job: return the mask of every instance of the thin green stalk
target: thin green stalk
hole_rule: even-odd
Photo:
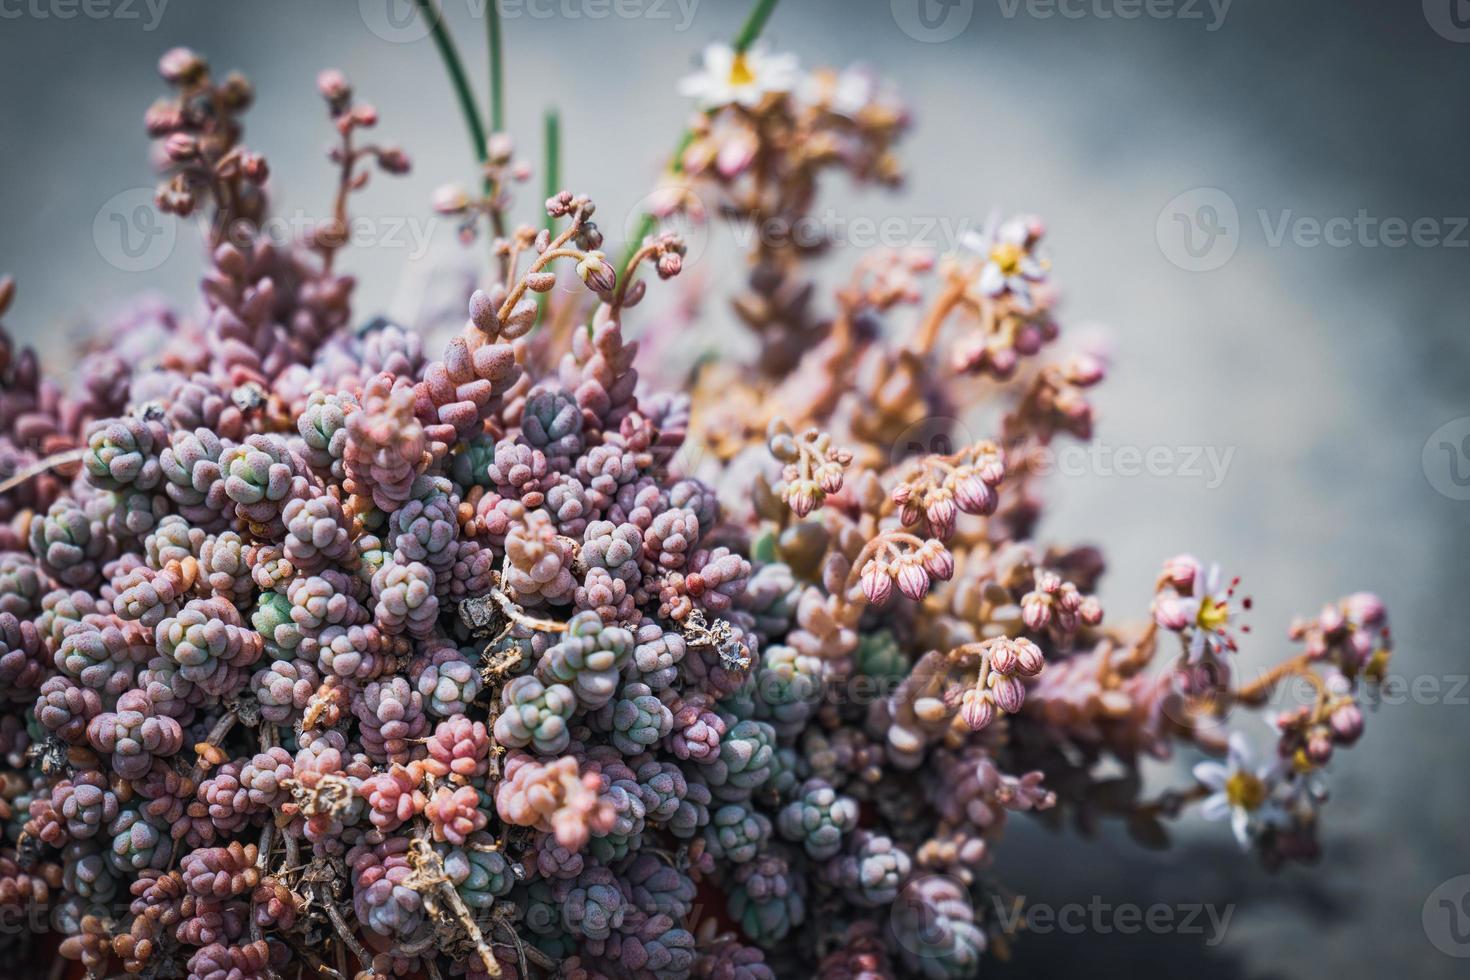
[[[757,39],[761,33],[774,10],[778,0],[757,0],[756,6],[748,17],[740,33],[734,42],[733,47],[737,54],[746,52]]]
[[[560,157],[560,117],[557,109],[551,108],[546,111],[544,118],[545,166],[545,197],[549,199],[561,190]],[[545,226],[549,231],[553,222],[548,214]]]
[[[431,34],[454,87],[466,125],[470,133],[475,155],[482,171],[487,162],[488,145],[479,110],[467,75],[455,45],[445,25],[442,13],[431,0],[415,0],[423,16],[430,27]],[[487,174],[484,178],[485,193],[490,193],[490,182]]]
[[[560,141],[560,118],[558,110],[553,107],[546,110],[544,118],[544,184],[545,198],[549,199],[560,191],[561,178],[560,169],[561,150]],[[536,296],[538,311],[538,324],[544,320],[548,294],[541,293]],[[554,221],[549,214],[545,217],[543,227],[549,232],[553,231]]]
[[[778,0],[757,0],[732,45],[737,54],[744,54],[759,37],[773,13]],[[631,260],[641,246],[643,239],[654,232],[657,226],[657,218],[651,214],[645,213],[634,237],[627,245],[624,256],[623,267]],[[682,159],[685,151],[694,139],[694,131],[686,130],[683,134],[669,166],[670,172],[676,174],[682,171]]]
[[[486,10],[488,41],[490,61],[490,86],[491,128],[492,133],[505,133],[504,98],[504,73],[502,55],[502,40],[500,15],[498,7],[499,0],[488,0]]]

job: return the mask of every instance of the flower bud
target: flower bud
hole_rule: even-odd
[[[1009,378],[1017,367],[1019,360],[1016,350],[1010,346],[997,346],[986,347],[987,359],[993,373],[1002,379]]]
[[[563,217],[570,213],[573,196],[570,191],[563,191],[547,199],[545,206],[549,216],[555,218]],[[541,239],[538,235],[538,250],[544,250],[545,245],[540,244]]]
[[[920,553],[924,569],[930,577],[943,581],[947,581],[954,575],[954,560],[952,554],[937,541],[932,539],[926,542]]]
[[[995,720],[996,708],[989,692],[972,687],[965,690],[962,696],[959,712],[961,718],[972,731],[979,731],[985,728]]]
[[[804,518],[814,510],[820,502],[822,495],[820,489],[814,481],[798,479],[787,485],[784,496],[789,507],[798,518]]]
[[[818,467],[815,474],[819,484],[825,493],[834,494],[841,492],[844,479],[844,470],[841,464],[834,462],[828,462]]]
[[[953,489],[954,498],[959,508],[967,514],[983,516],[994,512],[998,503],[998,495],[993,487],[976,474],[965,477],[955,482]]]
[[[396,175],[407,174],[411,168],[411,161],[409,157],[400,147],[389,147],[382,150],[378,157],[378,164],[384,172]]]
[[[341,110],[351,98],[352,90],[344,75],[337,69],[327,69],[320,72],[317,77],[317,86],[319,91],[335,112]]]
[[[1353,744],[1361,735],[1364,728],[1364,720],[1361,710],[1356,704],[1348,703],[1337,707],[1331,714],[1329,720],[1333,733],[1339,741],[1345,744]]]
[[[1017,673],[1027,676],[1035,676],[1041,673],[1045,666],[1045,658],[1040,648],[1030,640],[1023,638],[1018,638],[1013,641],[1017,659]]]
[[[948,539],[953,533],[957,515],[957,510],[954,500],[949,498],[930,501],[925,510],[925,516],[935,536],[941,539]]]
[[[178,47],[168,51],[160,58],[159,71],[163,78],[171,84],[188,84],[198,79],[207,69],[207,65],[201,57],[189,49]]]
[[[1103,379],[1105,372],[1105,366],[1102,360],[1091,355],[1079,354],[1071,360],[1066,369],[1067,378],[1073,384],[1084,387],[1090,386],[1097,383]]]
[[[750,166],[758,149],[758,143],[753,133],[742,130],[731,134],[729,138],[722,141],[716,157],[716,166],[722,176],[728,179],[737,176]]]
[[[602,248],[604,237],[597,225],[593,222],[587,220],[580,228],[576,237],[577,244],[585,250],[594,250]]]
[[[1018,665],[1018,659],[1017,652],[1011,641],[1005,638],[999,638],[991,644],[989,651],[991,669],[998,673],[1008,675],[1013,673]]]
[[[487,154],[489,162],[494,165],[501,166],[509,162],[514,152],[514,142],[510,135],[502,132],[491,134],[487,141]]]
[[[577,266],[577,273],[584,283],[596,293],[603,294],[611,292],[616,284],[616,275],[600,251],[593,250],[586,253]]]
[[[667,252],[659,256],[656,265],[657,273],[661,279],[667,280],[676,276],[681,272],[683,264],[683,257],[677,253]]]
[[[1348,634],[1347,645],[1358,664],[1366,663],[1373,653],[1373,639],[1372,635],[1362,630],[1355,630]]]
[[[183,133],[176,133],[169,136],[164,143],[165,153],[174,161],[181,162],[193,159],[198,153],[198,143],[194,137]]]
[[[241,158],[241,173],[246,180],[257,185],[264,184],[269,176],[269,167],[265,157],[252,152],[244,152]]]
[[[1322,729],[1316,729],[1307,740],[1306,753],[1309,759],[1318,766],[1324,765],[1330,760],[1333,750],[1333,742],[1328,732]]]
[[[151,106],[145,114],[145,127],[149,136],[155,138],[160,137],[177,129],[183,125],[182,117],[177,107],[165,101],[160,101]]]
[[[1094,596],[1087,596],[1082,601],[1077,611],[1078,617],[1085,626],[1097,626],[1102,622],[1104,615],[1103,607],[1098,599]]]
[[[1348,596],[1344,603],[1348,619],[1366,628],[1372,629],[1383,626],[1386,621],[1386,608],[1380,597],[1372,593],[1361,592]]]
[[[991,674],[990,682],[993,696],[997,705],[1002,711],[1012,714],[1017,713],[1022,707],[1025,697],[1025,686],[1018,678],[995,674]]]
[[[1192,622],[1193,618],[1187,604],[1176,595],[1166,594],[1156,598],[1153,604],[1153,615],[1156,623],[1162,628],[1173,631],[1183,630]]]
[[[906,556],[899,565],[896,577],[899,590],[907,597],[914,601],[922,600],[927,593],[930,585],[930,578],[918,561]]]
[[[1042,631],[1051,623],[1052,605],[1049,597],[1037,591],[1033,591],[1026,594],[1021,600],[1022,618],[1027,627],[1033,631]]]
[[[1192,593],[1195,582],[1201,569],[1198,561],[1190,555],[1180,555],[1165,561],[1162,577],[1166,582],[1182,593],[1188,594]]]
[[[441,186],[433,192],[431,199],[431,205],[436,212],[442,214],[457,214],[462,213],[470,206],[470,199],[462,187],[454,184],[447,184]]]
[[[863,592],[869,603],[875,606],[880,606],[885,604],[891,596],[893,583],[886,567],[883,567],[874,559],[868,563],[861,574],[861,585]]]

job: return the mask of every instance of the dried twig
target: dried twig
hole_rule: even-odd
[[[448,907],[453,919],[464,931],[476,950],[488,975],[494,977],[502,976],[502,970],[469,911],[445,872],[441,858],[429,842],[426,828],[421,825],[411,844],[411,861],[414,867],[414,876],[410,879],[411,887],[423,894],[432,914],[440,911],[435,907],[434,896],[439,896]]]
[[[323,896],[323,905],[338,935],[362,965],[363,972],[370,976],[374,975],[372,964],[372,956],[358,940],[346,922],[334,899]]]

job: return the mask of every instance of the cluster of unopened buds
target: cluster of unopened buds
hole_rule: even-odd
[[[959,513],[986,517],[994,512],[999,502],[997,490],[1006,473],[1000,452],[993,444],[980,443],[949,456],[930,455],[921,458],[903,476],[891,495],[893,503],[899,507],[900,522],[906,527],[924,526],[931,535],[942,541],[952,537]]]
[[[852,453],[832,445],[830,434],[811,428],[797,437],[784,422],[776,420],[769,431],[768,446],[773,456],[784,464],[780,481],[773,489],[798,518],[804,518],[823,503],[827,495],[840,493],[845,470],[852,461]]]
[[[992,723],[999,713],[1019,714],[1025,699],[1025,684],[1023,679],[1039,675],[1046,664],[1040,647],[1025,638],[999,637],[968,647],[960,647],[951,653],[951,659],[961,664],[976,656],[980,659],[975,682],[962,691],[959,708],[960,716],[972,731],[980,731]]]
[[[713,45],[684,89],[700,110],[665,174],[646,228],[612,261],[588,196],[553,192],[534,223],[511,224],[509,184],[533,175],[502,132],[484,139],[480,195],[441,190],[432,206],[491,238],[483,285],[453,298],[468,315],[447,339],[360,313],[336,262],[368,172],[404,173],[403,151],[359,142],[378,120],[337,71],[317,78],[335,133],[336,198],[318,230],[297,243],[268,240],[265,162],[242,144],[250,87],[236,75],[216,84],[202,57],[173,50],[160,66],[175,95],[146,116],[164,151],[160,208],[179,216],[213,208],[200,314],[142,306],[106,325],[64,386],[0,330],[0,913],[45,909],[63,938],[55,951],[37,937],[26,951],[78,960],[90,974],[249,980],[294,976],[756,980],[975,976],[987,950],[1018,938],[983,911],[999,893],[988,867],[1013,813],[1085,826],[1112,815],[1150,844],[1188,803],[1231,824],[1268,864],[1315,856],[1326,761],[1363,734],[1362,690],[1385,676],[1391,646],[1385,609],[1373,595],[1355,594],[1290,627],[1302,651],[1243,684],[1232,665],[1249,599],[1193,557],[1170,559],[1158,580],[1147,626],[1102,621],[1099,552],[1037,541],[1044,500],[1027,452],[1058,438],[1090,438],[1097,356],[1045,350],[1060,338],[1037,219],[993,222],[953,257],[884,253],[860,259],[828,318],[802,247],[758,236],[734,313],[757,337],[752,363],[702,362],[686,388],[660,392],[639,346],[688,347],[689,316],[651,315],[632,343],[623,323],[654,286],[685,271],[690,253],[657,219],[709,196],[725,212],[765,222],[806,218],[824,173],[891,186],[907,113],[865,69],[810,72],[753,41],[773,4],[763,0],[737,45]],[[1276,758],[1256,766],[1232,711],[1264,707],[1291,682],[1311,699],[1275,714]],[[1141,758],[1202,752],[1190,787],[1145,800]],[[1001,420],[993,441],[959,437],[983,400]],[[0,316],[13,307],[14,284],[0,279]]]
[[[941,541],[934,538],[920,539],[910,534],[891,532],[876,540],[875,553],[861,566],[860,581],[863,594],[871,605],[882,606],[891,598],[895,585],[901,594],[914,601],[923,600],[934,581],[947,581],[954,574],[954,558]]]
[[[217,84],[211,76],[208,64],[194,52],[182,48],[169,51],[159,63],[162,76],[177,92],[177,98],[156,102],[148,111],[145,124],[150,136],[162,140],[161,150],[168,163],[168,178],[158,189],[155,200],[160,211],[181,216],[192,215],[201,199],[216,193],[218,188],[229,187],[228,197],[233,201],[231,216],[248,217],[259,214],[258,198],[270,172],[264,158],[238,145],[242,127],[238,117],[252,105],[254,90],[244,77],[234,72]]]
[[[509,184],[528,182],[533,172],[529,164],[516,159],[514,142],[508,133],[493,133],[486,139],[486,157],[483,167],[485,193],[476,198],[458,184],[444,184],[433,194],[432,207],[437,213],[461,218],[459,229],[461,240],[468,244],[480,236],[480,223],[487,219],[492,226],[510,205]]]

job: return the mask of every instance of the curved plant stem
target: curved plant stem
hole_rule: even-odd
[[[504,73],[502,56],[501,23],[497,0],[487,0],[486,13],[490,67],[490,83],[491,133],[505,133],[504,104]]]
[[[444,22],[442,13],[432,0],[415,0],[431,31],[432,36],[454,87],[465,123],[470,133],[474,153],[482,171],[488,159],[488,144],[481,117],[470,83],[457,49]],[[486,175],[483,179],[485,193],[490,193],[491,188],[489,179]],[[496,25],[491,29],[498,34],[498,7],[497,14],[490,18]]]

